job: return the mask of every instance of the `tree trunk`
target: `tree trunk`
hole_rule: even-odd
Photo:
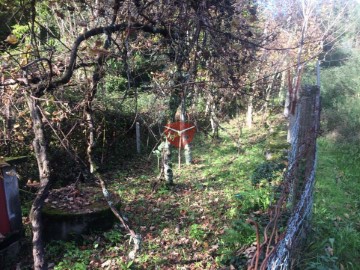
[[[285,82],[286,77],[284,72],[281,72],[279,76],[280,76],[280,83],[278,97],[280,101],[281,102],[285,102],[286,95],[287,91],[285,84],[286,84],[286,80]]]
[[[192,155],[191,146],[190,144],[186,144],[184,147],[184,151],[185,163],[188,165],[192,164]]]
[[[121,213],[116,209],[111,197],[111,193],[107,190],[106,184],[101,174],[97,170],[97,166],[94,159],[93,154],[93,150],[95,146],[95,127],[93,115],[93,111],[92,104],[97,92],[98,83],[102,77],[102,66],[105,60],[104,56],[100,56],[98,59],[97,64],[92,77],[92,83],[91,87],[86,94],[85,100],[85,104],[84,113],[86,121],[88,141],[87,154],[90,170],[93,175],[100,183],[102,190],[104,196],[107,202],[109,207],[113,213],[119,220],[130,235],[130,242],[133,242],[134,246],[128,255],[129,259],[133,260],[138,252],[140,251],[141,241],[141,236],[135,233],[129,226],[125,221]],[[104,46],[105,49],[108,49],[109,44]]]
[[[173,185],[173,175],[171,158],[171,154],[170,143],[166,140],[163,148],[162,155],[163,162],[162,163],[164,174],[165,179],[168,185]]]
[[[210,121],[212,129],[212,137],[216,139],[219,138],[219,121],[216,115],[216,107],[214,103],[210,105]]]
[[[172,154],[172,148],[169,142],[166,140],[164,144],[164,146],[162,150],[162,171],[163,169],[165,179],[168,185],[173,185],[173,174],[171,158]],[[177,109],[181,103],[181,101],[179,95],[179,91],[173,91],[171,94],[169,101],[168,121],[170,122],[174,122],[176,117],[176,113]]]
[[[131,260],[135,258],[136,254],[140,251],[141,241],[141,236],[135,233],[129,226],[125,221],[122,215],[116,208],[112,199],[111,194],[108,190],[105,182],[101,174],[97,171],[97,167],[94,160],[93,155],[93,148],[95,145],[95,131],[93,118],[92,101],[96,91],[92,91],[92,94],[89,94],[88,97],[91,100],[87,100],[86,104],[85,114],[87,122],[88,132],[88,143],[87,154],[88,160],[90,167],[90,171],[100,183],[104,197],[107,202],[109,207],[113,213],[119,220],[127,231],[129,232],[130,236],[130,241],[134,243],[134,248],[130,251],[128,256]]]
[[[34,137],[33,146],[37,161],[39,172],[40,182],[40,186],[35,199],[32,205],[30,213],[30,218],[33,235],[33,248],[34,270],[43,270],[48,268],[45,258],[45,252],[42,236],[42,220],[41,213],[44,203],[49,191],[50,177],[49,161],[47,155],[47,148],[44,135],[42,119],[36,100],[31,97],[26,96],[32,122]]]

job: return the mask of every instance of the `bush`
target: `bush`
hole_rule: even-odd
[[[266,180],[270,182],[274,178],[280,173],[282,176],[282,172],[285,167],[285,165],[281,163],[269,162],[264,162],[257,167],[253,173],[251,179],[251,180],[254,186],[255,185],[259,184],[262,180]]]
[[[322,74],[322,95],[323,117],[323,128],[330,133],[337,134],[337,139],[345,139],[350,141],[359,140],[360,131],[360,80],[358,75],[360,72],[360,56],[352,53],[344,65],[325,69]]]

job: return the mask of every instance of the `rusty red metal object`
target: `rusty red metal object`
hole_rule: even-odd
[[[170,123],[165,126],[165,133],[166,137],[169,142],[169,143],[178,148],[184,148],[184,146],[190,143],[193,139],[196,132],[196,129],[194,125],[190,123],[186,122],[179,121],[179,122]]]

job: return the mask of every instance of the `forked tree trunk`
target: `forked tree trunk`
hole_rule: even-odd
[[[32,227],[33,239],[32,238],[33,248],[34,270],[41,270],[48,269],[45,257],[45,251],[44,249],[42,228],[43,226],[41,213],[44,203],[49,191],[50,177],[49,161],[47,155],[47,147],[44,135],[42,119],[36,100],[32,97],[26,96],[27,102],[29,108],[32,121],[34,136],[33,146],[38,166],[39,171],[40,185],[35,199],[32,205],[30,213],[30,219]]]

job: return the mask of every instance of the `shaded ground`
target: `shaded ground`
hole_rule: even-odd
[[[109,179],[110,189],[122,198],[121,210],[136,232],[140,232],[143,238],[143,248],[139,257],[134,261],[127,261],[126,256],[130,249],[127,235],[123,235],[123,231],[117,224],[112,230],[105,232],[96,232],[90,235],[84,235],[75,242],[52,242],[47,247],[47,252],[52,268],[59,269],[236,269],[231,265],[236,253],[244,243],[253,243],[255,236],[251,226],[246,228],[247,235],[232,231],[234,223],[240,218],[238,214],[244,203],[239,195],[254,190],[251,178],[258,165],[266,161],[265,157],[275,137],[279,137],[278,130],[268,134],[261,125],[250,132],[245,130],[240,135],[239,122],[234,120],[230,125],[226,125],[219,140],[213,140],[198,134],[193,145],[194,164],[174,169],[175,185],[170,188],[156,178],[157,173],[153,165],[143,160],[128,165],[129,171],[115,171],[107,174],[105,179]],[[264,204],[268,198],[268,194],[264,197],[250,197],[246,199],[248,204]],[[177,153],[174,158],[174,167],[177,167]],[[274,151],[273,156],[279,155]],[[277,149],[278,153],[284,149]]]

